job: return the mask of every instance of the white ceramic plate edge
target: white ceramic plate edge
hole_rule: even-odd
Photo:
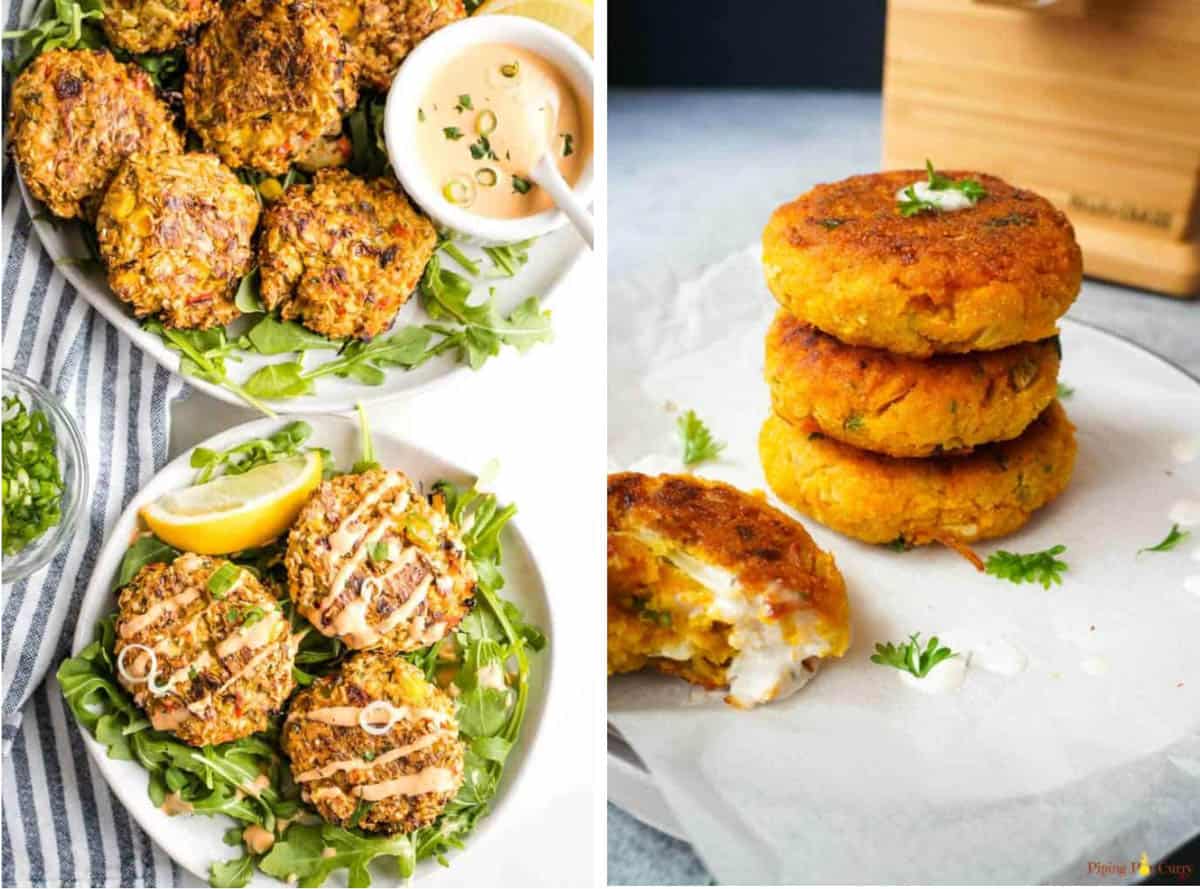
[[[550,640],[545,650],[536,656],[521,743],[509,761],[491,809],[476,827],[465,849],[450,854],[451,867],[470,854],[471,845],[494,831],[515,792],[542,735],[541,727],[550,704],[557,654],[556,626],[543,572],[534,554],[535,549],[514,519],[505,529],[503,539],[506,555],[506,580],[512,580],[514,557],[523,563],[526,594],[540,599],[538,619]],[[206,883],[212,859],[198,860],[203,851],[189,856],[178,851],[187,841],[161,839],[168,828],[185,833],[204,833],[219,837],[231,823],[225,818],[196,816],[186,819],[172,819],[155,808],[147,797],[145,772],[139,764],[109,758],[104,748],[85,730],[80,730],[89,754],[115,795],[143,829],[179,865]],[[162,468],[132,500],[115,523],[100,552],[80,607],[80,616],[72,639],[72,656],[94,640],[95,621],[116,606],[111,584],[127,546],[121,544],[138,526],[138,507],[180,484],[173,478],[190,475],[190,449]],[[302,419],[314,426],[313,440],[320,438],[322,426],[357,432],[357,422],[334,414],[307,414],[297,418],[260,418],[231,428],[197,445],[216,449],[269,432],[294,419]],[[374,436],[375,447],[385,465],[395,463],[384,456],[392,448],[409,451],[415,458],[441,464],[447,469],[436,474],[463,482],[473,478],[473,474],[433,453],[380,430]],[[419,863],[414,878],[427,885],[441,868],[429,860]],[[286,885],[256,871],[250,885],[279,886]],[[138,781],[116,773],[136,769]],[[225,859],[237,855],[236,847],[226,847]],[[387,885],[375,871],[375,886]],[[327,885],[343,885],[336,876]],[[501,595],[512,595],[511,586]]]

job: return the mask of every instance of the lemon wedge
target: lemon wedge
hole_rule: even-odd
[[[534,19],[554,28],[572,39],[590,54],[593,54],[594,28],[593,10],[591,4],[580,0],[488,0],[476,11],[475,15],[496,14],[516,15]]]
[[[141,509],[141,518],[158,538],[180,550],[202,554],[228,554],[263,545],[287,531],[308,498],[322,481],[322,462],[319,452],[311,453],[260,466],[238,475],[221,476],[209,482],[164,495]]]

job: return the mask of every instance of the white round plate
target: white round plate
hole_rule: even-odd
[[[509,759],[491,812],[482,819],[463,850],[451,854],[449,870],[431,861],[419,862],[413,880],[423,885],[437,884],[439,874],[452,874],[456,884],[473,877],[479,885],[495,882],[495,860],[471,860],[472,845],[504,822],[505,805],[529,764],[546,708],[555,649],[555,630],[549,600],[534,554],[514,521],[503,532],[505,586],[501,594],[518,605],[529,620],[544,630],[552,643],[532,660],[527,714],[521,740]],[[207,883],[209,864],[236,856],[240,851],[223,843],[222,834],[234,822],[223,817],[170,817],[154,806],[147,794],[147,773],[138,763],[107,758],[105,749],[84,730],[85,746],[115,794],[142,827],[177,863]],[[76,654],[93,640],[96,622],[116,608],[116,597],[110,588],[138,522],[138,508],[164,493],[191,485],[195,472],[189,464],[190,450],[163,468],[133,500],[117,522],[101,552],[82,604],[72,648]],[[459,484],[471,485],[474,477],[463,469],[386,433],[378,432],[373,436],[377,459],[383,466],[400,469],[426,488],[443,477]],[[348,418],[329,415],[300,416],[313,427],[308,446],[330,448],[339,466],[348,466],[360,451],[359,426]],[[200,444],[217,451],[248,439],[271,434],[283,424],[280,419],[263,419],[237,426]],[[537,855],[538,837],[514,835],[505,844],[514,855]],[[389,861],[372,868],[373,886],[398,885],[394,864]],[[257,871],[251,885],[276,886],[284,885]],[[345,871],[333,873],[327,886],[344,886]]]
[[[145,331],[128,306],[121,302],[109,288],[104,271],[91,264],[82,265],[72,260],[90,256],[77,222],[52,217],[41,203],[33,199],[18,176],[21,193],[42,244],[60,272],[95,309],[139,347],[172,372],[179,373],[180,357],[158,335]],[[384,383],[376,387],[330,375],[316,380],[313,394],[267,404],[280,415],[319,411],[348,412],[360,401],[366,404],[422,391],[470,369],[449,351],[410,371],[388,367]],[[538,296],[544,307],[551,307],[564,279],[585,251],[583,240],[568,226],[540,239],[528,250],[528,263],[512,278],[481,279],[475,286],[473,301],[486,297],[488,287],[494,288],[497,308],[505,316],[528,296]],[[226,363],[231,376],[240,383],[261,367],[289,359],[288,355],[263,356],[252,353],[238,353],[242,361]],[[397,315],[393,329],[430,321],[415,294]],[[187,376],[189,384],[214,397],[238,406],[246,404],[233,392],[205,381]],[[481,269],[490,269],[490,261],[477,250],[464,245],[464,252],[480,261]],[[313,368],[323,354],[332,358],[332,352],[310,355],[306,365]],[[452,260],[443,256],[444,268],[462,272]],[[246,325],[241,319],[233,324]]]

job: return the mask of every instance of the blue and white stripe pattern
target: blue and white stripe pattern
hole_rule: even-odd
[[[62,400],[78,421],[87,446],[93,489],[73,540],[42,569],[24,581],[3,587],[2,622],[3,695],[2,884],[6,886],[160,886],[195,884],[137,826],[90,762],[77,725],[52,674],[69,652],[81,601],[106,534],[131,498],[168,459],[168,403],[183,392],[184,383],[137,350],[83,300],[57,270],[35,234],[18,188],[14,165],[6,154],[3,167],[2,310],[4,366],[39,381]],[[7,9],[7,30],[30,18],[35,2],[26,0]]]

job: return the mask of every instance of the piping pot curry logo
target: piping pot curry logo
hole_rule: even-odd
[[[1190,878],[1195,873],[1191,864],[1177,864],[1151,863],[1146,852],[1142,852],[1139,860],[1127,862],[1089,861],[1087,868],[1088,876],[1127,878],[1132,877],[1145,878],[1154,875],[1175,877],[1182,883]]]

